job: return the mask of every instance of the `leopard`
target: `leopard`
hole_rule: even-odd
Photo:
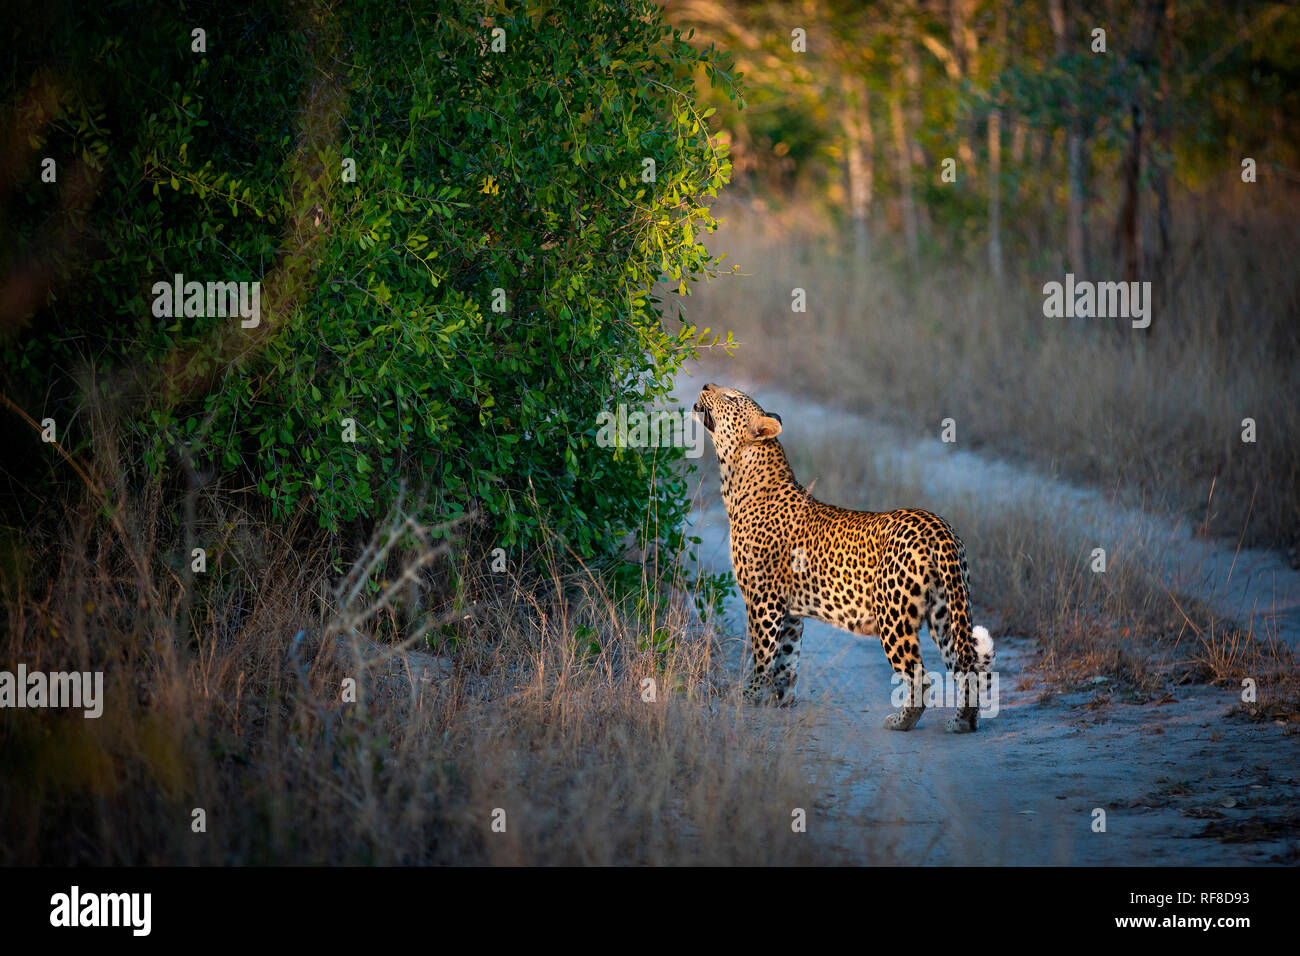
[[[976,732],[981,683],[986,685],[996,654],[987,627],[972,627],[969,594],[970,573],[965,547],[951,525],[936,513],[910,508],[879,512],[853,510],[821,502],[797,481],[781,442],[783,419],[740,390],[705,383],[692,410],[711,440],[720,468],[721,494],[731,530],[731,557],[736,585],[744,600],[753,668],[742,693],[747,702],[794,704],[804,620],[810,617],[857,636],[877,637],[903,691],[901,707],[884,718],[887,729],[907,732],[916,726],[926,706],[926,677],[921,658],[920,631],[924,623],[956,685],[957,712],[944,725],[952,733]]]

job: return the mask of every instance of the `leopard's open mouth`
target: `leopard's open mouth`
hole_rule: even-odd
[[[712,433],[715,426],[715,422],[710,410],[701,403],[697,401],[693,407],[693,409],[699,416],[706,430]]]

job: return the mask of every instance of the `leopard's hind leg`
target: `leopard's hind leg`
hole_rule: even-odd
[[[877,609],[876,618],[879,623],[882,646],[894,670],[899,676],[905,689],[902,708],[886,718],[884,724],[887,729],[906,731],[915,727],[925,708],[925,673],[922,663],[918,638],[921,621],[920,607],[906,595],[899,605]]]

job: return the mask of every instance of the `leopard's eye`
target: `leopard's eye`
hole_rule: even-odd
[[[733,404],[738,404],[738,398],[733,395],[723,395],[725,399]]]

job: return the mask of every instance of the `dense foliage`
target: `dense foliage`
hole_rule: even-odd
[[[130,398],[132,448],[151,470],[226,474],[256,486],[279,518],[306,506],[330,531],[385,513],[404,484],[421,492],[432,520],[477,510],[497,543],[524,549],[549,530],[584,557],[612,553],[631,531],[674,545],[687,502],[680,474],[681,449],[617,450],[596,445],[597,415],[621,402],[640,408],[664,396],[679,366],[706,338],[652,293],[661,280],[684,286],[711,266],[700,236],[715,225],[706,206],[731,169],[692,102],[696,72],[732,88],[723,64],[664,25],[659,7],[641,0],[574,0],[565,4],[351,3],[326,7],[99,4],[66,16],[22,15],[4,72],[32,86],[11,94],[30,147],[20,166],[3,272],[33,261],[52,264],[51,294],[3,326],[5,390],[36,419],[53,418],[73,452],[90,440],[77,417],[87,359],[102,392]],[[154,285],[180,273],[186,282],[260,282],[260,325],[213,315],[160,316]],[[44,156],[57,160],[57,184],[39,180]]]

